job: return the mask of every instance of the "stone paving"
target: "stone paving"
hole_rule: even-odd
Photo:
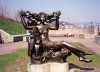
[[[22,48],[27,48],[28,46],[27,47],[27,42],[24,42],[20,41],[22,42],[9,43],[0,44],[0,55],[3,55],[12,53],[16,51],[17,49]]]

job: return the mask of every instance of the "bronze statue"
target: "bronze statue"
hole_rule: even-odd
[[[1,36],[1,32],[0,35],[0,44],[3,44],[4,42],[4,41]]]
[[[44,63],[48,61],[49,61],[49,59],[59,56],[62,62],[66,62],[67,55],[68,56],[72,54],[70,53],[76,54],[74,55],[78,56],[80,61],[89,62],[93,61],[91,60],[89,60],[84,57],[86,55],[92,55],[92,53],[90,53],[79,48],[77,48],[64,41],[60,42],[52,42],[49,38],[48,34],[49,30],[58,30],[59,28],[59,17],[61,14],[61,12],[60,11],[56,12],[54,12],[51,14],[47,14],[43,12],[40,12],[39,14],[28,12],[30,11],[25,12],[21,11],[20,14],[21,19],[23,26],[24,24],[25,29],[29,30],[30,32],[30,38],[28,44],[28,54],[31,58],[31,63],[36,63],[38,60],[40,63]],[[53,22],[55,22],[55,26],[53,26],[49,25]]]

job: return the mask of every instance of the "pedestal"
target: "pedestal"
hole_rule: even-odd
[[[69,70],[69,66],[68,62],[64,63],[62,63],[52,62],[52,63],[38,64],[30,64],[29,62],[28,67],[28,72],[68,72]]]

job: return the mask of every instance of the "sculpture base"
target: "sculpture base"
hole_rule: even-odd
[[[38,64],[32,64],[28,63],[28,72],[68,72],[69,70],[69,66],[68,62],[62,63],[52,62],[52,63]]]

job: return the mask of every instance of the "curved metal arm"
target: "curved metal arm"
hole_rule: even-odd
[[[21,21],[25,29],[30,30],[35,26],[30,26],[26,23],[25,18],[26,17],[24,17],[21,15],[20,14]]]
[[[61,12],[59,11],[55,12],[53,12],[53,16],[56,18],[55,22],[56,20],[55,25],[55,27],[51,27],[48,29],[54,30],[58,30],[59,28],[59,17],[61,14]]]
[[[48,29],[53,30],[58,30],[59,28],[59,19],[60,18],[56,17],[55,27],[51,27]]]

